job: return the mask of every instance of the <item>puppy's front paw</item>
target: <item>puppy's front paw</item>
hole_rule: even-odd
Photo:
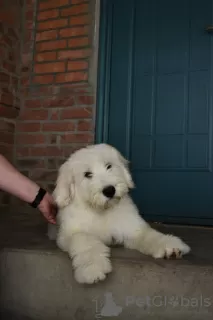
[[[180,258],[184,255],[190,252],[190,247],[186,244],[179,238],[171,235],[162,235],[159,239],[159,240],[154,251],[153,257],[156,258],[164,258],[168,259],[173,258]]]
[[[107,258],[101,260],[97,262],[97,261],[91,264],[82,266],[78,266],[75,271],[75,278],[78,283],[91,284],[96,283],[100,281],[103,281],[106,277],[106,275],[112,271],[112,267],[110,262]]]

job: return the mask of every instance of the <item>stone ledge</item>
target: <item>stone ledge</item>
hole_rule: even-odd
[[[37,215],[28,217],[23,214],[16,218],[16,223],[11,223],[10,217],[2,219],[0,237],[1,246],[0,257],[1,301],[1,309],[6,310],[4,314],[12,314],[14,319],[49,320],[90,320],[106,318],[99,315],[107,294],[111,294],[116,304],[122,308],[121,314],[107,319],[117,319],[127,320],[131,317],[135,319],[156,319],[160,320],[173,319],[188,319],[192,317],[199,320],[204,319],[212,319],[213,307],[213,292],[212,288],[213,276],[213,264],[212,241],[213,233],[211,229],[203,228],[155,225],[157,229],[167,233],[173,233],[184,238],[192,247],[192,253],[181,260],[156,260],[133,251],[116,248],[112,248],[112,259],[113,271],[105,281],[92,286],[80,285],[74,281],[70,259],[55,246],[54,242],[48,240],[46,236],[46,223]],[[153,301],[157,296],[169,300],[161,306],[141,304],[144,297],[148,297]],[[189,302],[189,306],[179,305],[171,305],[171,299],[183,299]],[[206,307],[203,302],[205,298],[210,300],[210,306]],[[193,301],[197,303],[196,307],[190,304]]]

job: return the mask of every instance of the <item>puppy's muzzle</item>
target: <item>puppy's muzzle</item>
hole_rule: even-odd
[[[114,196],[116,192],[116,190],[114,186],[110,185],[108,186],[106,186],[102,191],[102,192],[104,195],[106,197],[110,199],[112,199]]]

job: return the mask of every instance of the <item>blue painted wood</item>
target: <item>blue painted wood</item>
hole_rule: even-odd
[[[137,187],[132,195],[146,218],[151,221],[173,221],[178,223],[213,224],[213,210],[212,131],[212,76],[213,36],[204,31],[206,26],[213,24],[212,13],[213,0],[133,0],[102,0],[101,17],[99,79],[97,129],[96,134],[97,142],[105,141],[115,146],[131,160],[131,167]]]

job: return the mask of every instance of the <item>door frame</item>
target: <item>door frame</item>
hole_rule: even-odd
[[[112,12],[110,4],[110,0],[100,0],[99,28],[98,60],[97,73],[96,103],[95,129],[95,143],[99,143],[106,142],[107,138],[108,128],[108,110],[109,112],[108,103],[108,99],[107,94],[109,85],[110,77],[110,68],[108,68],[110,64],[111,42],[112,20]]]

